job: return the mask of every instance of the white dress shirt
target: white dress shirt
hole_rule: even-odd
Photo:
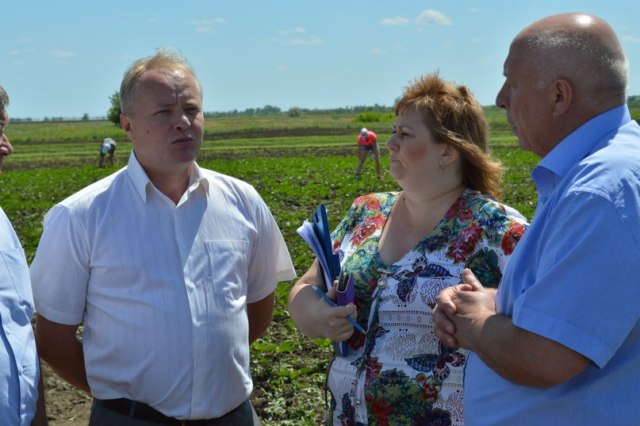
[[[268,208],[252,186],[237,179],[193,166],[189,187],[177,205],[155,188],[132,153],[127,167],[89,186],[56,205],[45,217],[43,235],[31,268],[31,275],[37,312],[52,321],[73,326],[84,321],[83,347],[88,380],[93,396],[100,399],[127,398],[149,404],[166,415],[182,419],[220,417],[246,400],[253,388],[249,370],[248,322],[245,304],[259,301],[272,293],[278,282],[295,278],[295,273],[284,240]]]
[[[31,321],[34,313],[33,300],[29,278],[29,272],[24,252],[16,234],[4,211],[0,207],[0,424],[25,426],[30,425],[35,412],[38,394],[37,389],[39,374],[39,367],[34,336]]]

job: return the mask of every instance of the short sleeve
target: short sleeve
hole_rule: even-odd
[[[72,215],[66,207],[58,205],[49,211],[45,217],[43,233],[30,269],[36,311],[51,321],[68,325],[76,325],[82,322],[85,308],[85,303],[90,270],[90,264],[87,235],[83,232],[84,228]]]

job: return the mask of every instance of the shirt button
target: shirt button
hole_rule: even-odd
[[[377,286],[382,289],[386,288],[387,282],[385,278],[381,278],[378,282]]]

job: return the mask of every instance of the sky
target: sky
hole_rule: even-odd
[[[444,79],[468,86],[484,106],[492,104],[503,81],[502,68],[511,40],[525,26],[546,15],[564,12],[583,11],[603,17],[614,28],[625,49],[630,65],[629,95],[640,95],[640,2],[625,0],[393,0],[250,0],[115,0],[96,2],[84,0],[35,0],[3,1],[0,56],[0,82],[12,98],[8,111],[13,118],[79,118],[86,114],[93,118],[104,117],[110,105],[109,96],[118,90],[123,73],[137,59],[154,54],[159,47],[179,50],[194,68],[204,91],[203,109],[207,112],[232,111],[273,105],[285,111],[292,107],[325,109],[378,104],[391,106],[406,86],[418,76],[437,71]]]

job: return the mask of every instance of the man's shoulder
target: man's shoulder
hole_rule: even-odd
[[[634,121],[632,126],[624,125],[615,134],[601,142],[595,151],[583,158],[570,172],[571,178],[566,181],[570,193],[584,192],[603,195],[607,198],[614,199],[624,193],[628,194],[635,193],[640,186],[640,129]]]
[[[211,183],[209,184],[231,187],[236,187],[244,190],[249,189],[254,189],[251,184],[239,178],[215,171],[210,169],[200,168],[200,172],[205,179]]]
[[[58,203],[58,205],[63,205],[73,209],[84,205],[89,205],[95,199],[102,195],[114,190],[114,183],[124,178],[126,168],[123,168],[110,175],[103,178],[86,186]]]
[[[206,179],[210,187],[210,194],[212,193],[211,190],[230,194],[243,199],[254,201],[258,200],[262,201],[262,198],[253,185],[241,179],[212,170],[209,169],[199,168],[203,178]]]

